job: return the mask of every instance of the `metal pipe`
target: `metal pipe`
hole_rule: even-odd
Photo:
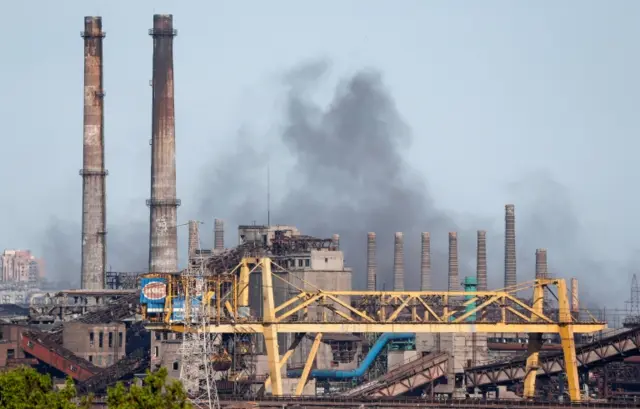
[[[173,38],[178,33],[173,27],[173,15],[157,15],[153,15],[153,28],[148,31],[153,38],[153,70],[152,85],[153,91],[152,114],[152,135],[151,182],[151,198],[146,202],[150,209],[150,237],[149,270],[153,272],[174,272],[178,270],[177,238],[177,207],[181,204],[176,195],[175,132],[173,47]]]
[[[480,229],[477,233],[477,291],[487,291],[488,287],[487,280],[487,258],[486,235],[486,231]]]
[[[224,221],[216,218],[214,221],[214,249],[218,251],[224,250]]]
[[[430,237],[430,232],[423,232],[421,235],[422,240],[421,257],[421,291],[430,291],[432,287],[431,282],[431,260]]]
[[[535,262],[535,278],[538,279],[548,278],[547,263],[547,250],[543,248],[536,249]]]
[[[504,286],[507,287],[515,286],[517,284],[516,267],[516,248],[515,225],[515,209],[513,204],[507,204],[505,207],[505,251],[504,274]]]
[[[458,255],[457,232],[449,232],[449,247],[448,270],[448,291],[460,291],[459,269],[458,260]]]
[[[83,181],[83,196],[81,268],[81,289],[104,289],[105,285],[106,265],[106,177],[108,173],[104,166],[104,108],[103,69],[103,48],[102,44],[105,34],[102,30],[102,17],[93,17],[87,16],[84,20],[85,29],[81,34],[84,40],[84,119],[83,142],[83,168],[79,171]]]
[[[376,291],[376,276],[377,272],[376,251],[376,234],[373,232],[369,232],[367,235],[367,291]]]
[[[190,260],[196,258],[196,250],[199,249],[199,225],[198,221],[194,220],[189,220],[188,225],[189,232],[188,249],[188,255]]]
[[[394,282],[394,291],[404,291],[404,248],[403,232],[395,232],[394,251],[394,262],[393,266]]]

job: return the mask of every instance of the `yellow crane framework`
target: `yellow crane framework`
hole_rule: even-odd
[[[558,333],[561,339],[570,398],[574,402],[580,401],[580,394],[574,338],[574,334],[595,332],[606,328],[606,324],[599,322],[592,317],[589,322],[580,321],[571,313],[565,279],[540,279],[510,288],[496,291],[450,292],[434,291],[327,291],[320,289],[302,289],[288,283],[297,293],[278,306],[274,301],[274,278],[281,279],[279,271],[286,271],[267,257],[257,258],[245,258],[233,270],[220,274],[196,277],[186,275],[151,273],[142,278],[141,300],[143,315],[149,329],[181,332],[198,330],[213,333],[243,333],[264,335],[270,375],[265,386],[271,385],[273,395],[282,395],[281,369],[300,342],[299,335],[286,353],[280,357],[277,337],[278,333],[316,334],[311,350],[296,389],[296,395],[300,395],[309,375],[323,333],[383,333],[387,332],[420,333],[530,333],[524,394],[526,398],[534,398],[538,359],[543,333]],[[249,315],[249,276],[254,271],[261,271],[262,282],[263,313],[261,319]],[[190,319],[193,306],[204,303],[206,325],[184,326]],[[552,292],[554,287],[559,309],[545,313],[543,306],[545,288]],[[532,301],[520,300],[515,293],[533,289]],[[187,288],[205,289],[198,293],[190,293]],[[204,281],[195,285],[188,280]],[[316,314],[309,314],[309,309],[314,309]],[[203,320],[201,315],[193,319]],[[349,302],[350,298],[359,302]]]

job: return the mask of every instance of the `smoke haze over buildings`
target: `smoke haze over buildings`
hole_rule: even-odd
[[[284,112],[277,140],[269,140],[265,149],[243,128],[236,138],[237,151],[220,155],[222,163],[213,160],[202,181],[199,198],[201,215],[207,219],[214,215],[228,219],[231,225],[251,222],[266,223],[265,196],[266,162],[260,158],[268,157],[272,171],[284,162],[286,179],[279,201],[272,203],[272,224],[294,224],[307,234],[329,237],[338,232],[348,265],[354,269],[354,287],[365,288],[366,272],[366,234],[370,231],[376,232],[378,243],[378,287],[392,288],[393,241],[394,232],[404,232],[405,238],[406,288],[419,289],[420,231],[431,231],[434,288],[446,289],[448,232],[457,230],[459,239],[460,278],[475,274],[476,229],[487,229],[489,285],[493,288],[502,287],[504,243],[503,208],[496,208],[495,218],[454,215],[438,207],[429,190],[428,175],[418,175],[404,158],[411,145],[412,137],[409,125],[404,121],[383,81],[382,74],[374,70],[362,70],[340,81],[330,102],[324,106],[314,101],[314,92],[326,84],[328,64],[322,60],[296,66],[283,76]],[[583,280],[585,296],[601,270],[603,263],[593,259],[565,188],[545,173],[529,175],[510,186],[509,192],[516,206],[516,240],[518,252],[518,282],[533,280],[535,248],[549,247],[550,271],[562,277],[577,276]],[[450,166],[456,166],[456,158],[452,158]]]

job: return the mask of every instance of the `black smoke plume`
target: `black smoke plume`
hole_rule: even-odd
[[[283,75],[284,101],[284,117],[276,139],[270,139],[261,147],[264,137],[257,138],[245,126],[233,138],[236,150],[222,154],[206,172],[199,196],[201,220],[211,220],[214,216],[226,219],[228,237],[237,224],[266,223],[265,198],[266,164],[261,158],[268,156],[272,175],[282,166],[285,192],[272,206],[271,224],[297,225],[305,234],[327,237],[339,232],[347,264],[354,269],[354,288],[365,288],[366,232],[376,231],[378,243],[378,287],[392,287],[393,234],[398,231],[405,233],[405,285],[407,289],[419,289],[420,231],[430,231],[432,239],[432,271],[434,288],[445,289],[447,280],[447,232],[458,230],[460,277],[475,274],[476,229],[487,230],[489,286],[496,288],[503,287],[504,257],[504,207],[497,208],[493,218],[460,217],[437,207],[429,191],[427,181],[411,169],[404,157],[411,144],[411,133],[376,70],[362,70],[340,82],[329,104],[325,106],[314,102],[314,95],[327,73],[328,65],[322,61],[300,65]],[[585,306],[587,295],[592,305],[610,298],[611,293],[601,296],[594,291],[607,261],[593,259],[589,242],[569,200],[568,189],[543,173],[526,175],[510,187],[508,203],[516,204],[516,228],[519,282],[533,280],[535,248],[548,247],[550,271],[561,277],[577,276],[581,281],[581,297]]]

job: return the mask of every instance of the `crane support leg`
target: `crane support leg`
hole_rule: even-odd
[[[279,361],[280,360],[277,335],[277,327],[274,325],[276,321],[271,266],[271,262],[270,258],[264,258],[262,262],[263,305],[263,313],[264,321],[263,332],[264,336],[272,386],[272,396],[282,396],[282,380]]]
[[[581,398],[577,366],[577,360],[575,346],[573,323],[573,319],[570,308],[566,282],[563,280],[559,280],[558,285],[559,324],[558,332],[560,336],[564,357],[565,368],[568,385],[568,391],[572,403],[580,402]]]
[[[559,332],[563,351],[568,388],[569,395],[572,402],[580,402],[581,398],[577,366],[577,360],[575,347],[574,334],[572,325],[568,325],[564,326],[561,326]]]
[[[524,397],[528,399],[533,399],[535,396],[536,378],[539,365],[539,352],[542,346],[542,334],[538,333],[533,333],[529,335],[529,340],[526,365],[526,375],[524,383]]]
[[[303,391],[315,359],[320,343],[322,337],[322,333],[317,333],[313,343],[311,349],[300,378],[295,391],[295,396],[300,396]]]
[[[528,399],[533,399],[535,395],[536,379],[539,366],[539,352],[542,346],[542,333],[531,333],[529,336],[529,340],[526,365],[526,373],[524,383],[524,397]],[[534,322],[538,321],[538,317],[543,314],[544,298],[544,285],[542,281],[537,281],[534,288],[531,321]]]

